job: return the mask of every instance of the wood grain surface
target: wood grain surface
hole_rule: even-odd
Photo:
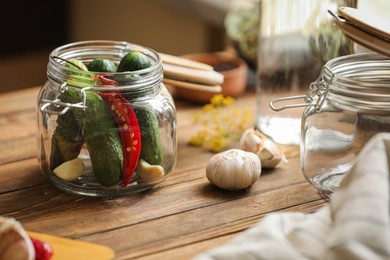
[[[200,105],[191,105],[176,99],[177,112],[178,160],[174,172],[162,183],[152,190],[114,199],[85,197],[67,194],[56,189],[44,176],[40,171],[37,158],[36,127],[36,104],[39,87],[0,95],[0,214],[19,220],[28,231],[35,232],[104,245],[115,251],[115,259],[189,259],[203,251],[224,243],[240,232],[260,221],[267,213],[289,211],[312,212],[326,203],[312,186],[305,180],[300,171],[298,147],[283,147],[289,162],[280,165],[274,170],[264,171],[258,181],[248,190],[236,192],[223,191],[209,184],[205,174],[205,168],[208,160],[213,154],[199,147],[191,147],[187,143],[193,129],[191,114],[200,109]],[[246,95],[237,99],[237,106],[248,107],[255,113],[255,94],[249,91]]]

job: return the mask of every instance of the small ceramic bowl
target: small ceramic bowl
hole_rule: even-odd
[[[182,57],[192,60],[204,63],[212,66],[214,70],[224,75],[224,81],[221,85],[222,90],[221,93],[225,96],[230,96],[236,98],[243,94],[246,88],[247,80],[248,67],[246,63],[243,59],[226,54],[220,53],[197,53],[184,55]],[[189,89],[181,88],[175,88],[175,95],[186,100],[204,103],[208,102],[215,93],[208,92],[200,90]]]

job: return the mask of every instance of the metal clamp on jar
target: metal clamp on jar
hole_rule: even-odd
[[[285,109],[304,107],[301,123],[301,169],[306,179],[328,198],[338,186],[342,178],[352,167],[356,156],[371,137],[380,132],[390,132],[390,58],[377,53],[359,53],[340,57],[327,62],[316,81],[312,83],[306,95],[277,98],[271,101],[270,105],[273,110],[278,111]],[[304,103],[282,104],[286,102],[303,98]],[[388,55],[388,51],[382,53]]]

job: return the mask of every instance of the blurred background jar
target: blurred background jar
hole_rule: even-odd
[[[256,71],[258,37],[259,17],[260,0],[230,0],[228,10],[224,19],[224,27],[231,45],[236,50],[238,55],[245,60],[251,70]]]
[[[336,57],[354,53],[354,43],[346,38],[342,32],[335,27],[327,10],[335,10],[341,6],[357,7],[357,0],[262,0],[259,3],[259,26],[257,43],[256,78],[257,113],[257,128],[278,143],[296,145],[300,143],[301,109],[288,109],[281,112],[274,112],[269,105],[270,101],[277,97],[301,95],[305,93],[311,82],[315,81],[323,65],[328,61]]]

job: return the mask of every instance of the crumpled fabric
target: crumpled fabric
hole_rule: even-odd
[[[241,260],[254,259],[345,259],[377,260],[390,259],[390,183],[389,179],[390,169],[390,133],[378,133],[364,147],[356,159],[354,166],[346,175],[338,188],[331,197],[329,203],[312,213],[291,212],[287,213],[278,212],[267,215],[254,226],[241,233],[225,244],[211,249],[196,256],[194,260],[228,259],[237,259]]]

